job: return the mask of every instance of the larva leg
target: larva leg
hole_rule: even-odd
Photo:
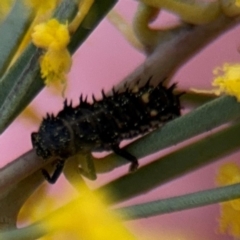
[[[97,176],[96,175],[95,167],[91,153],[90,153],[86,155],[85,156],[86,168],[79,167],[79,170],[82,175],[91,180],[96,180]]]
[[[121,149],[117,146],[113,146],[112,149],[114,152],[116,154],[122,157],[131,162],[131,164],[129,170],[131,172],[133,172],[137,170],[139,163],[138,165],[138,161],[136,157],[130,154],[130,153],[123,149]]]
[[[51,177],[47,170],[43,169],[42,168],[42,173],[44,177],[49,183],[54,184],[56,182],[63,170],[65,161],[64,160],[60,160],[56,163],[55,168],[55,169]]]

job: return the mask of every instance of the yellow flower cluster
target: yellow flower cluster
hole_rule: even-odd
[[[235,237],[240,238],[240,217],[239,219],[240,213],[240,199],[236,199],[236,200],[227,201],[220,204],[221,208],[221,215],[219,221],[220,227],[220,231],[221,233],[230,232],[228,233]],[[240,167],[233,163],[227,163],[220,168],[216,180],[217,184],[221,186],[224,186],[237,183],[240,183]]]
[[[60,24],[56,19],[52,19],[44,23],[42,23],[34,27],[32,36],[32,40],[35,45],[40,48],[43,48],[45,51],[44,55],[40,59],[41,75],[45,80],[45,84],[48,85],[52,83],[62,81],[60,82],[65,83],[66,75],[69,71],[71,66],[72,60],[71,62],[71,57],[67,49],[67,46],[70,40],[67,24]]]
[[[99,197],[94,194],[90,193],[84,192],[81,197],[72,202],[64,207],[59,211],[54,212],[50,217],[48,217],[42,226],[44,228],[49,232],[51,232],[54,234],[59,234],[68,236],[68,238],[70,234],[71,239],[100,240],[113,240],[111,239],[120,240],[124,239],[127,240],[135,240],[136,238],[124,227],[122,223],[117,216],[116,216],[108,209],[109,207],[99,200]]]
[[[46,1],[32,0],[24,0],[23,3],[30,9],[26,9],[26,11],[33,10],[34,15],[31,23],[28,29],[25,33],[21,42],[18,47],[18,48],[13,57],[9,66],[10,67],[22,53],[31,40],[31,36],[34,26],[49,19],[53,11],[56,7],[59,4],[60,0],[50,0]],[[1,2],[0,7],[1,8]],[[10,0],[5,0],[8,1]],[[1,9],[0,12],[1,14]]]
[[[77,195],[77,199],[76,197],[76,193],[68,189],[62,189],[64,193],[63,202],[66,202],[70,199],[75,198],[74,200],[57,210],[54,210],[59,203],[58,199],[48,193],[49,185],[45,184],[40,187],[37,192],[30,197],[21,210],[18,219],[22,224],[33,223],[40,220],[42,224],[36,226],[35,231],[38,231],[40,227],[42,232],[50,233],[49,234],[40,239],[67,239],[102,240],[136,240],[136,237],[131,233],[125,227],[119,216],[113,213],[109,208],[109,204],[107,204],[107,199],[109,199],[106,194],[100,193],[93,193],[84,185],[78,183],[80,182],[75,182],[74,184],[77,188],[82,187],[81,196]]]
[[[59,200],[49,193],[49,185],[46,183],[39,188],[37,192],[32,195],[25,204],[20,213],[19,221],[23,224],[27,222],[33,223],[40,220],[41,224],[36,224],[32,231],[39,231],[47,233],[49,234],[40,239],[65,239],[104,240],[136,240],[136,237],[126,229],[119,215],[115,214],[109,208],[108,199],[110,199],[107,195],[102,192],[94,193],[89,190],[84,181],[79,175],[76,170],[72,176],[71,172],[71,182],[75,188],[81,190],[81,195],[76,194],[72,189],[66,188],[62,188],[63,197]],[[60,205],[63,203],[67,205],[55,210]],[[69,200],[74,198],[75,199],[66,204]]]
[[[48,23],[43,23],[38,25],[34,27],[34,32],[32,35],[33,40],[35,45],[41,48],[47,49],[51,49],[55,51],[58,51],[63,49],[66,48],[67,44],[68,44],[70,39],[69,34],[67,28],[67,26],[59,23],[56,19],[52,19],[47,22]]]
[[[231,64],[225,63],[222,68],[218,68],[214,70],[214,75],[215,73],[216,77],[213,82],[212,85],[219,88],[216,91],[215,89],[215,94],[219,95],[221,93],[225,93],[228,95],[235,96],[239,102],[240,100],[240,64]]]
[[[235,5],[238,7],[240,7],[240,0],[235,0]]]

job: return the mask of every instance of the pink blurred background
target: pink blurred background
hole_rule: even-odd
[[[68,99],[72,99],[74,104],[78,104],[78,100],[81,93],[91,96],[93,92],[98,98],[102,88],[109,90],[144,61],[145,56],[133,48],[129,44],[109,21],[105,19],[75,54],[73,58],[73,65],[69,77],[69,85],[66,95]],[[218,226],[217,221],[219,214],[219,207],[216,203],[215,205],[150,218],[142,220],[128,222],[127,225],[130,229],[134,228],[135,233],[139,227],[144,230],[145,234],[156,232],[161,239],[203,239],[212,240],[216,239],[220,240],[233,238],[226,235],[221,235],[217,233]],[[178,82],[178,88],[187,88],[191,87],[203,89],[210,89],[213,77],[212,70],[226,62],[239,62],[240,56],[238,50],[240,43],[239,37],[240,33],[240,28],[238,27],[226,33],[204,49],[181,68],[173,78],[171,82]],[[218,168],[223,162],[229,161],[233,161],[237,162],[239,153],[237,152],[229,156],[216,162],[168,183],[142,196],[140,196],[127,203],[137,203],[179,195],[206,189],[213,188],[215,175]],[[31,148],[30,134],[38,129],[38,124],[28,124],[19,117],[4,133],[0,138],[1,160],[1,166],[3,166]],[[40,116],[45,116],[46,112],[58,112],[62,107],[63,100],[61,96],[53,96],[49,91],[43,90],[34,100],[31,105]],[[137,5],[136,1],[122,0],[114,7],[129,21],[131,21]],[[119,169],[107,174],[99,175],[97,181],[93,182],[88,181],[91,187],[96,187],[121,174],[126,172],[128,167],[125,165]],[[176,17],[168,13],[162,12],[154,26],[160,26],[166,24],[170,24],[176,22]],[[57,184],[51,187],[55,188],[66,183],[62,176]],[[148,160],[144,160],[139,163],[143,164]]]

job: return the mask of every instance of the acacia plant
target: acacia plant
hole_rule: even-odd
[[[136,84],[142,87],[151,76],[151,84],[156,85],[165,78],[164,85],[168,85],[172,77],[181,66],[208,44],[240,22],[240,4],[238,0],[217,0],[209,2],[202,0],[138,0],[138,7],[133,21],[130,27],[116,12],[111,11],[118,0],[52,0],[46,1],[24,0],[5,0],[0,3],[0,57],[0,132],[3,133],[44,87],[56,83],[62,83],[63,91],[67,84],[66,77],[71,65],[71,55],[86,42],[88,37],[102,19],[107,16],[138,51],[143,51],[146,57],[143,63],[116,86],[117,91],[124,91],[125,83],[131,90]],[[79,196],[60,208],[26,227],[17,228],[17,219],[22,206],[38,187],[46,181],[41,173],[42,168],[52,169],[52,164],[56,159],[45,161],[32,149],[11,162],[0,170],[0,235],[1,239],[35,239],[64,231],[76,235],[77,239],[116,239],[137,239],[117,222],[111,214],[106,213],[106,207],[130,199],[215,160],[240,148],[240,126],[237,120],[240,116],[239,92],[240,68],[237,64],[223,66],[222,75],[214,80],[215,89],[211,92],[205,93],[185,90],[185,95],[181,97],[181,105],[193,104],[194,108],[188,113],[171,121],[159,128],[128,145],[126,149],[139,159],[228,123],[227,127],[212,132],[210,136],[189,144],[141,168],[133,174],[127,174],[93,191],[89,190],[79,173],[79,159],[84,166],[85,155],[73,157],[67,161],[63,171],[66,178],[79,192]],[[217,179],[220,187],[190,194],[123,208],[115,209],[114,213],[120,213],[122,220],[139,219],[220,202],[226,202],[225,208],[238,203],[236,199],[240,197],[239,174],[240,170],[234,165],[229,165]],[[166,29],[153,29],[148,25],[160,14],[162,9],[166,9],[179,16],[180,20],[177,26]],[[122,158],[114,154],[110,154],[100,161],[93,160],[96,174],[110,171],[126,163]],[[231,217],[226,214],[227,218],[222,221],[222,228],[235,236],[240,236],[240,226],[235,217],[231,222]],[[103,206],[103,192],[108,196],[107,205]],[[33,201],[36,208],[38,204],[39,194]],[[25,215],[31,215],[31,210],[24,208]],[[43,189],[41,197],[47,197]],[[178,88],[179,93],[184,91]]]

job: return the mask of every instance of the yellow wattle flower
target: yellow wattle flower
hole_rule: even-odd
[[[240,7],[240,0],[235,0],[235,5],[238,7]]]
[[[137,240],[124,226],[118,217],[110,211],[108,206],[102,201],[99,200],[98,195],[93,194],[84,192],[81,197],[77,199],[61,209],[61,211],[55,212],[51,217],[47,219],[43,227],[54,233],[59,233],[59,232],[71,235],[71,239],[98,240]]]
[[[70,54],[67,49],[67,46],[70,40],[70,37],[67,24],[63,24],[59,23],[57,19],[52,19],[48,21],[35,26],[33,30],[32,41],[36,46],[45,50],[45,53],[40,57],[40,61],[41,75],[47,85],[50,85],[51,83],[58,82],[65,84],[66,80],[66,76],[70,69],[72,63]]]
[[[71,67],[71,56],[68,51],[68,50],[64,49],[60,51],[54,51],[50,49],[45,53],[45,54],[40,57],[40,61],[41,75],[44,80],[45,78],[45,84],[47,85],[51,85],[49,84],[61,81],[64,84],[66,80],[66,76],[69,71]]]
[[[240,217],[239,219],[240,211],[240,199],[236,199],[236,200],[227,201],[220,204],[221,208],[221,214],[219,220],[219,229],[221,233],[225,233],[227,232],[231,235],[235,237],[240,238]],[[240,167],[233,163],[228,163],[221,166],[221,167],[216,178],[216,181],[219,186],[225,186],[231,184],[240,183]]]
[[[224,93],[228,95],[235,96],[239,102],[240,100],[240,64],[231,64],[225,63],[222,68],[218,68],[214,70],[214,74],[217,75],[212,84],[215,87],[219,87],[215,90],[216,94],[223,93]]]
[[[61,0],[49,0],[45,1],[33,0],[23,0],[24,4],[31,9],[26,9],[26,11],[33,10],[34,14],[33,19],[21,42],[18,47],[18,48],[13,57],[9,66],[10,67],[16,60],[21,54],[28,44],[30,43],[31,39],[31,34],[34,27],[35,26],[40,23],[49,19],[52,13],[57,6]],[[1,4],[0,6],[0,14],[1,12]],[[14,1],[12,0],[5,0],[8,1]],[[1,20],[1,15],[0,18]]]
[[[232,163],[229,163],[222,165],[218,171],[218,175],[217,176],[216,181],[219,186],[224,186],[232,184],[239,182],[240,182],[240,169],[236,164]]]
[[[46,23],[42,23],[35,26],[33,31],[32,38],[33,43],[38,47],[46,49],[56,50],[57,51],[66,48],[70,40],[67,24],[61,24],[55,19],[51,19]]]

